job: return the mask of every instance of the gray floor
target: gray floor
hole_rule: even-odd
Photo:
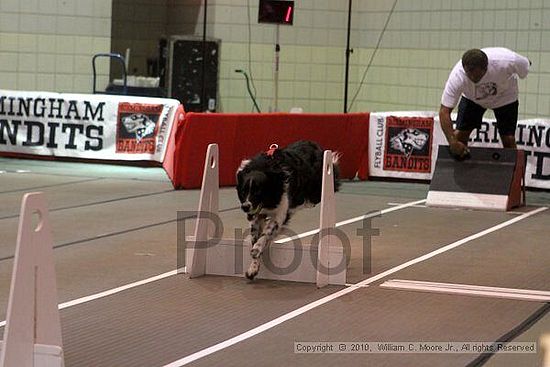
[[[61,310],[66,366],[163,366],[190,356],[192,366],[334,366],[457,366],[476,365],[499,366],[539,366],[541,354],[496,354],[485,360],[479,354],[409,353],[294,354],[294,342],[361,342],[494,341],[499,340],[536,342],[541,335],[550,331],[549,304],[542,303],[385,289],[378,285],[389,279],[404,279],[550,291],[548,236],[550,214],[548,210],[468,242],[456,248],[376,279],[364,287],[327,287],[320,290],[310,284],[258,280],[252,283],[239,278],[209,276],[191,279],[181,273]],[[62,303],[115,288],[175,270],[177,266],[178,235],[177,212],[197,210],[198,190],[174,191],[163,169],[0,158],[0,319],[5,319],[21,199],[26,192],[41,191],[47,196],[54,239],[59,299]],[[373,234],[370,251],[357,231],[364,223],[358,222],[339,227],[349,240],[350,259],[347,282],[353,284],[367,280],[416,258],[550,203],[550,192],[528,192],[528,206],[509,213],[428,208],[420,205],[376,216],[372,220]],[[428,184],[372,182],[345,182],[336,198],[337,222],[427,197]],[[232,234],[234,228],[247,228],[232,187],[220,190],[220,214],[226,233]],[[296,234],[314,229],[319,216],[318,207],[297,213],[290,227]],[[190,231],[192,221],[179,229]]]

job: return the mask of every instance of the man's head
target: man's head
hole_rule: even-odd
[[[462,59],[462,65],[465,71],[467,76],[472,82],[476,83],[480,81],[485,74],[487,70],[488,60],[487,56],[484,52],[479,49],[470,49],[463,54]]]

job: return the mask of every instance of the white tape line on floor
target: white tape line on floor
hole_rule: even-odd
[[[456,294],[459,295],[486,297],[539,302],[550,302],[550,292],[546,291],[523,289],[510,288],[492,287],[465,284],[447,283],[443,283],[420,281],[394,279],[383,282],[380,287],[393,289],[418,291],[432,293]]]
[[[135,282],[88,296],[82,297],[74,300],[59,304],[59,309],[63,309],[106,297],[133,288],[153,282],[178,274],[178,270],[173,270],[150,278]],[[409,207],[426,201],[425,199],[417,201],[403,204],[398,206],[378,211],[354,218],[337,223],[336,226],[340,226],[356,222],[368,218]],[[314,234],[318,232],[318,229],[310,231],[288,238],[281,240],[281,243],[292,241],[298,238],[303,238]],[[5,320],[0,322],[0,327],[5,326],[6,322]]]
[[[177,269],[172,271],[168,272],[155,276],[139,281],[135,282],[119,287],[111,289],[98,293],[92,295],[79,298],[74,300],[59,304],[58,307],[60,310],[66,308],[78,305],[95,300],[112,295],[119,293],[126,290],[130,289],[153,282],[172,276],[177,274]],[[5,326],[6,322],[5,320],[0,322],[0,327]]]
[[[241,334],[187,356],[163,366],[164,367],[180,367],[241,342],[281,324],[309,311],[333,300],[341,297],[398,271],[460,246],[473,240],[511,225],[538,213],[548,209],[547,207],[541,207],[475,234],[409,261],[370,278],[364,280],[352,286],[345,288],[330,295],[308,304],[288,313]],[[412,206],[420,202],[408,203]]]
[[[367,214],[356,217],[339,222],[334,225],[337,227],[348,225],[362,220],[379,216],[384,214],[403,209],[416,206],[426,202],[426,199],[422,199],[417,201],[406,203],[399,204],[393,207],[388,208],[378,211],[374,211]],[[314,229],[294,236],[274,241],[280,244],[291,242],[298,239],[308,237],[317,234],[319,231],[319,229]]]

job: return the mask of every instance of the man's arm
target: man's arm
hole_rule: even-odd
[[[529,71],[530,66],[532,65],[530,60],[528,58],[516,53],[516,59],[514,63],[515,73],[522,79],[524,79],[527,75]]]
[[[461,142],[456,138],[452,124],[451,115],[452,109],[441,104],[440,108],[439,115],[440,124],[444,134],[449,144],[450,153],[460,158],[464,157],[468,154],[468,150],[465,144]]]

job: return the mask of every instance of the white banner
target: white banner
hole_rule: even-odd
[[[400,111],[395,112],[371,113],[369,129],[369,176],[378,177],[389,177],[428,180],[432,177],[437,155],[437,146],[434,142],[434,137],[442,133],[439,127],[434,124],[434,112],[422,112],[416,111],[406,112]]]
[[[100,94],[63,94],[47,92],[35,92],[0,90],[0,152],[90,159],[163,161],[179,100]]]
[[[438,146],[448,144],[440,127],[439,120],[435,112],[419,111],[403,112],[393,112],[371,113],[369,131],[369,176],[376,177],[386,177],[427,180],[431,179],[436,162]],[[518,120],[516,132],[516,140],[518,148],[526,151],[527,158],[526,175],[526,187],[550,189],[550,119]],[[470,139],[470,146],[477,147],[491,147],[498,148],[502,147],[495,125],[495,120],[484,120],[480,129],[473,132]]]
[[[516,142],[518,149],[525,150],[527,157],[526,175],[525,178],[527,187],[550,189],[550,119],[531,119],[518,121],[516,132]],[[502,147],[496,126],[496,120],[483,120],[481,128],[473,132],[471,136],[469,145],[476,147]],[[444,138],[441,144],[448,144]]]

